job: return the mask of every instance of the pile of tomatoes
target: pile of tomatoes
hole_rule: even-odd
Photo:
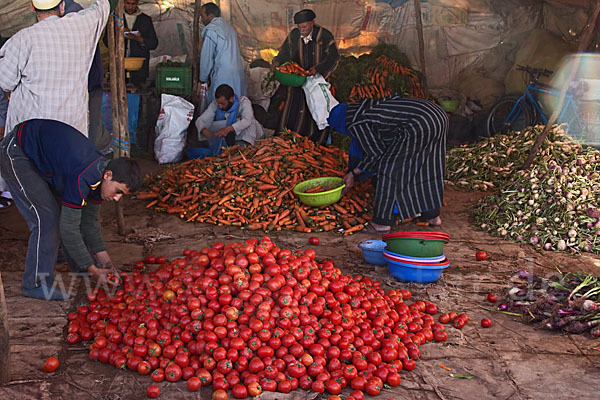
[[[413,370],[420,355],[419,346],[430,341],[446,341],[444,326],[435,322],[433,315],[438,311],[434,304],[422,300],[407,302],[412,296],[408,290],[381,290],[380,283],[365,277],[343,275],[329,258],[318,262],[313,248],[298,252],[279,248],[266,236],[240,243],[216,243],[199,251],[186,249],[182,257],[169,261],[161,257],[147,257],[144,262],[138,262],[133,273],[121,273],[122,285],[113,291],[94,289],[87,296],[90,303],[69,313],[68,343],[89,342],[89,358],[147,375],[155,382],[185,380],[190,392],[211,384],[216,394],[230,390],[234,398],[257,396],[263,391],[289,392],[298,388],[337,395],[348,385],[355,390],[349,400],[359,400],[361,391],[375,397],[385,385],[396,386],[401,382],[400,370]]]

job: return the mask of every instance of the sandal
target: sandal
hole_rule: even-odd
[[[383,235],[391,232],[391,228],[384,230],[378,230],[371,225],[369,225],[371,224],[367,225],[360,231],[363,233],[378,234]]]
[[[12,206],[13,202],[12,200],[5,197],[0,196],[0,209],[5,209],[11,206]]]

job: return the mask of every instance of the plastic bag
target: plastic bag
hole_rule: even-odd
[[[308,76],[302,87],[304,91],[308,107],[314,120],[319,130],[323,129],[329,125],[327,119],[331,110],[339,103],[332,95],[329,89],[331,85],[323,78],[321,74],[317,73],[315,76]]]
[[[186,140],[186,132],[194,113],[194,107],[191,103],[180,97],[166,94],[161,94],[161,109],[155,127],[157,137],[155,141],[154,148],[156,159],[160,164],[176,162],[181,160]]]
[[[198,105],[198,115],[201,115],[205,111],[208,106],[208,86],[206,83],[202,83],[200,86],[199,100]]]

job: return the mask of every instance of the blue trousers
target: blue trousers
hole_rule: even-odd
[[[19,211],[25,219],[30,231],[24,274],[22,280],[22,287],[28,289],[33,289],[43,284],[48,287],[52,287],[54,283],[54,270],[59,244],[59,222],[60,210],[50,186],[40,175],[38,170],[16,142],[16,134],[18,127],[5,137],[1,144],[0,155],[0,172],[7,184]]]

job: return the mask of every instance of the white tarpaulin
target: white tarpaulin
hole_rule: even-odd
[[[478,71],[483,76],[502,82],[506,73],[512,66],[518,49],[534,29],[544,29],[567,40],[576,40],[582,32],[589,10],[578,2],[527,0],[488,1],[484,0],[430,0],[421,2],[421,17],[423,22],[427,79],[430,87],[462,86],[455,80],[468,78],[464,71]],[[414,1],[401,0],[330,0],[312,1],[290,0],[217,0],[224,17],[238,32],[241,50],[246,64],[259,57],[262,51],[278,48],[294,25],[293,14],[303,8],[312,8],[317,15],[316,22],[332,32],[342,53],[358,55],[369,50],[381,41],[397,45],[408,57],[414,67],[420,70]],[[153,18],[159,39],[159,47],[151,53],[151,57],[187,55],[189,62],[192,54],[192,26],[195,0],[140,0],[140,8]],[[5,37],[35,22],[35,17],[30,8],[30,0],[1,0],[0,5],[0,34]],[[93,0],[78,0],[85,8]]]

